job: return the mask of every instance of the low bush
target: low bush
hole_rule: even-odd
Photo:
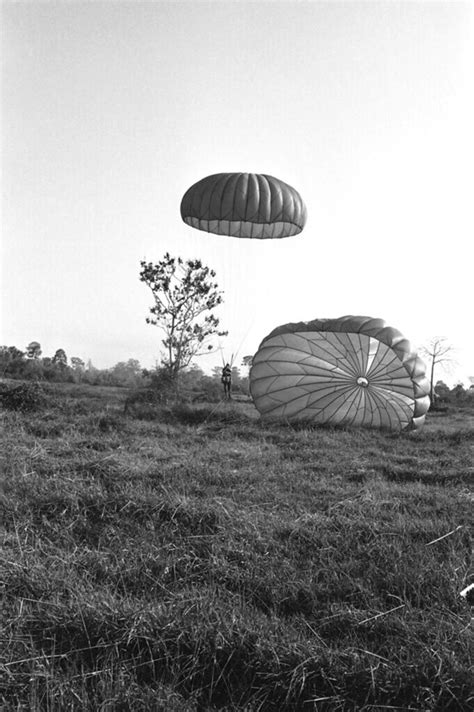
[[[26,412],[36,410],[45,404],[45,393],[39,384],[35,382],[27,382],[17,386],[11,387],[2,386],[0,393],[0,402],[5,409],[16,411]]]
[[[166,402],[167,396],[158,390],[153,388],[142,388],[132,391],[125,401],[124,406],[124,414],[141,419],[151,419],[156,416],[160,405]]]

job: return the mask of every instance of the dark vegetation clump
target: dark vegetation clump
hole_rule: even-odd
[[[134,389],[125,399],[123,411],[126,416],[140,420],[155,420],[160,418],[163,409],[168,402],[172,402],[173,398],[173,394],[167,389],[164,390],[153,387]]]
[[[9,410],[24,412],[35,411],[45,404],[45,393],[41,386],[35,382],[26,382],[19,385],[9,387],[1,383],[0,396],[0,402],[3,407]]]
[[[136,412],[123,413],[126,394],[114,388],[53,384],[47,387],[40,412],[0,410],[0,462],[3,474],[0,508],[3,548],[0,570],[3,622],[0,661],[0,709],[15,710],[94,712],[101,710],[184,712],[369,712],[388,709],[440,712],[471,712],[473,703],[471,601],[459,595],[474,579],[472,556],[473,507],[472,474],[473,415],[467,411],[428,416],[424,431],[396,435],[379,431],[301,427],[262,422],[249,403],[140,403]],[[153,419],[137,415],[146,404],[154,408]]]

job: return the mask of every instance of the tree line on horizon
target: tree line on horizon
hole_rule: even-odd
[[[34,340],[23,350],[13,346],[0,345],[0,377],[9,379],[61,383],[72,383],[99,386],[111,386],[131,388],[158,386],[164,369],[158,365],[153,369],[142,368],[138,360],[131,358],[126,361],[121,361],[109,368],[101,369],[94,367],[90,359],[86,363],[82,358],[74,356],[69,359],[64,349],[57,349],[53,356],[43,356],[40,343]],[[198,365],[192,364],[181,373],[181,384],[184,389],[220,394],[221,368],[217,366],[213,368],[211,375],[207,375]],[[233,390],[244,394],[248,393],[248,377],[241,374],[239,368],[233,366],[232,371]]]
[[[131,388],[159,387],[166,373],[164,369],[158,365],[153,369],[142,368],[138,360],[131,358],[126,361],[117,362],[113,367],[102,369],[96,368],[89,359],[86,363],[82,358],[73,356],[69,360],[64,349],[57,349],[52,357],[43,357],[40,342],[30,342],[23,352],[15,346],[0,345],[0,377],[8,379],[60,383],[72,383],[96,386],[105,386]],[[221,395],[221,367],[215,366],[209,376],[197,364],[192,364],[181,372],[181,386],[184,391],[202,393],[212,400],[219,399]],[[435,386],[435,400],[437,404],[462,402],[470,393],[471,389],[466,389],[459,383],[450,388],[443,380],[437,380]],[[232,366],[232,392],[249,395],[249,382],[248,375],[243,375],[238,367]],[[243,357],[242,366],[247,370],[251,364],[251,357]]]

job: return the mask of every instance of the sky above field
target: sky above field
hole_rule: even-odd
[[[230,336],[220,341],[221,351],[197,361],[207,372],[233,354],[236,366],[275,327],[288,322],[354,314],[383,318],[418,347],[437,334],[446,337],[456,350],[454,371],[438,375],[449,382],[474,376],[472,167],[474,163],[474,8],[470,2],[198,2],[2,2],[2,302],[0,343],[24,348],[32,339],[40,342],[45,356],[60,348],[102,369],[133,357],[149,368],[160,358],[160,331],[144,322],[153,296],[139,280],[140,260],[157,262],[166,251],[184,258],[199,258],[215,270],[226,300],[217,313]],[[301,235],[280,240],[247,240],[207,234],[182,223],[179,204],[186,188],[208,174],[241,171],[274,175],[298,189],[308,208],[308,221]]]

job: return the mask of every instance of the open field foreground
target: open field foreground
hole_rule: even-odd
[[[145,404],[124,415],[125,390],[60,385],[47,387],[42,407],[33,413],[1,410],[3,487],[1,495],[3,608],[0,704],[1,710],[164,711],[417,710],[444,712],[474,708],[471,609],[458,593],[474,580],[472,562],[474,417],[465,412],[429,414],[423,432],[396,434],[364,430],[311,429],[262,424],[251,403],[162,407]]]

